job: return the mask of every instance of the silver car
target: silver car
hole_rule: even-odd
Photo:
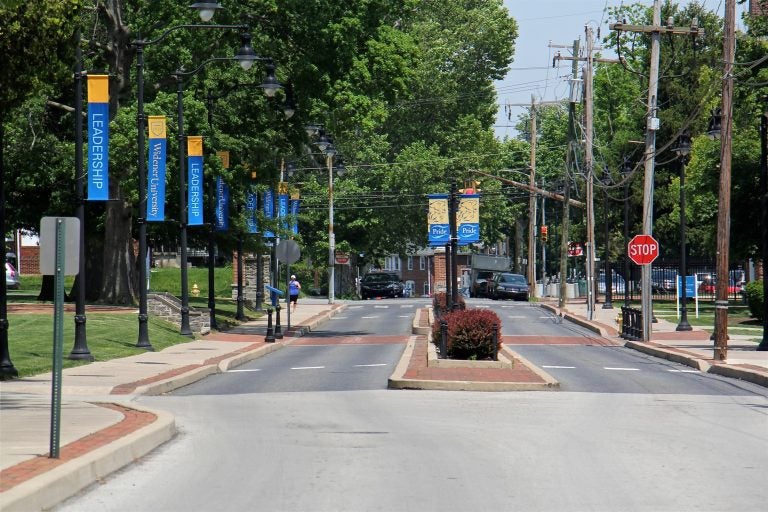
[[[7,289],[19,289],[20,285],[19,281],[18,274],[13,266],[10,262],[5,262],[5,275],[6,285]]]

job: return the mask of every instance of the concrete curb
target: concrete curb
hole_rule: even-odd
[[[768,388],[768,374],[763,374],[733,366],[717,364],[712,364],[709,370],[709,373],[750,382]]]
[[[522,356],[506,346],[502,346],[502,351],[506,352],[508,357],[513,360],[516,360],[523,364],[545,381],[545,383],[539,385],[548,389],[560,389],[560,383],[548,373],[535,365]]]
[[[596,323],[572,314],[565,309],[562,310],[559,308],[550,304],[543,303],[539,303],[541,307],[548,310],[553,313],[578,325],[594,332],[602,337],[611,338],[612,334],[608,332],[608,330]]]
[[[646,354],[689,366],[705,373],[709,372],[711,368],[710,363],[702,359],[698,358],[675,351],[639,342],[632,341],[628,341],[623,345],[628,348],[642,352]]]
[[[118,403],[122,406],[154,414],[157,419],[149,425],[85,454],[60,465],[34,478],[15,486],[0,495],[0,508],[5,512],[40,510],[46,510],[62,502],[102,478],[132,463],[174,437],[176,430],[174,417],[168,413],[131,404]]]

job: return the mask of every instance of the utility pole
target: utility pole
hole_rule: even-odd
[[[569,105],[568,144],[568,151],[566,157],[566,166],[564,174],[564,191],[565,199],[563,203],[562,231],[560,257],[560,277],[559,304],[560,309],[565,308],[567,296],[567,273],[568,247],[570,224],[569,211],[570,189],[570,177],[573,166],[573,155],[576,145],[575,116],[576,103],[580,100],[577,93],[577,81],[579,46],[579,39],[573,41],[572,79]]]
[[[531,102],[530,125],[530,162],[529,183],[531,188],[529,195],[529,212],[528,249],[527,280],[532,291],[536,290],[535,253],[535,209],[536,195],[534,191],[535,185],[536,155],[537,126],[536,123],[536,97],[532,95]]]
[[[656,132],[659,128],[659,121],[657,117],[657,96],[659,73],[660,43],[660,37],[662,33],[696,35],[701,33],[695,23],[689,28],[674,27],[669,24],[661,27],[661,0],[654,0],[652,26],[641,26],[618,23],[608,25],[611,30],[647,33],[651,35],[651,51],[646,120],[646,146],[644,158],[644,186],[642,222],[643,234],[652,235],[653,229],[653,204],[656,140]],[[652,313],[651,272],[651,265],[642,265],[641,270],[641,301],[643,328],[643,342],[649,342],[651,335]]]
[[[587,220],[586,267],[587,289],[587,313],[589,321],[593,319],[595,300],[594,291],[595,256],[593,182],[594,178],[593,173],[594,162],[593,153],[593,57],[594,45],[592,27],[586,26],[586,42],[587,48],[586,63],[584,75],[585,117],[585,155]]]
[[[716,269],[717,275],[714,332],[715,340],[714,357],[716,361],[727,360],[728,289],[730,281],[729,268],[731,185],[732,128],[733,124],[732,99],[733,95],[733,68],[735,57],[735,0],[726,0],[723,51],[724,65],[722,95],[722,111],[719,198],[717,233]]]

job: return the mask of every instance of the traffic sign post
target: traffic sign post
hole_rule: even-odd
[[[641,235],[635,235],[628,244],[628,256],[636,265],[649,265],[659,256],[659,243],[650,235]]]

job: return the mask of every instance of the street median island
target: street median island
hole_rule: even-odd
[[[431,340],[429,325],[433,319],[429,308],[422,308],[415,317],[413,332],[401,359],[389,381],[389,389],[412,389],[462,391],[508,391],[559,390],[559,382],[515,352],[503,345],[497,361],[479,361],[473,360],[439,359],[434,345]]]

